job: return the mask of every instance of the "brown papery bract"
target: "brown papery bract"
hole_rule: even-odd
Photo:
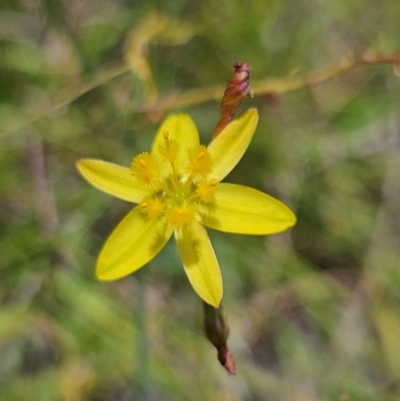
[[[249,84],[249,73],[251,69],[247,63],[241,63],[237,62],[233,65],[235,72],[224,93],[221,105],[222,109],[220,119],[213,132],[212,138],[215,139],[225,127],[233,118],[237,109],[244,98],[251,95],[251,92]]]

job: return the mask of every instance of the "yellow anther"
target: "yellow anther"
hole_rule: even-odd
[[[213,165],[210,153],[204,145],[201,145],[196,147],[188,149],[188,161],[187,172],[194,177],[199,175],[204,178],[211,173]]]
[[[197,183],[197,187],[195,191],[196,195],[200,198],[200,200],[206,203],[209,203],[213,201],[216,188],[217,184],[218,186],[218,181],[215,179],[213,179],[208,182],[204,180],[202,180]]]
[[[155,218],[159,216],[163,213],[164,206],[163,201],[161,198],[157,197],[148,197],[140,203],[141,208],[141,212],[146,216],[151,219]]]
[[[165,162],[171,163],[175,161],[179,151],[179,146],[177,142],[173,139],[171,139],[170,140],[168,131],[163,131],[163,133],[164,141],[161,141],[158,146],[158,151],[162,161],[167,161]]]
[[[193,204],[186,204],[184,205],[174,206],[168,210],[168,218],[171,224],[175,227],[180,227],[184,226],[193,222],[195,218],[195,214],[197,210],[197,206]]]
[[[161,166],[156,157],[154,155],[144,152],[134,158],[131,164],[131,170],[134,175],[141,184],[151,187],[153,189],[159,189],[161,184],[161,175],[160,177]]]

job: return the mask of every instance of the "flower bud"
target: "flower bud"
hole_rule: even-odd
[[[228,371],[229,375],[235,375],[235,360],[233,355],[227,347],[227,341],[229,334],[229,326],[226,313],[221,303],[217,309],[203,302],[204,308],[204,326],[207,339],[216,347],[218,360],[224,368]]]

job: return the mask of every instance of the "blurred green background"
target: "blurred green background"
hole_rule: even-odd
[[[78,175],[74,163],[81,157],[94,157],[125,165],[140,151],[147,150],[165,111],[188,111],[199,126],[203,143],[208,143],[219,116],[223,88],[232,75],[234,61],[248,62],[252,68],[251,85],[255,88],[264,78],[279,77],[285,82],[340,63],[345,55],[400,54],[400,2],[391,0],[356,0],[331,2],[318,0],[191,1],[65,0],[1,0],[0,21],[0,401],[123,401],[127,400],[298,401],[394,401],[400,399],[400,82],[390,65],[362,66],[321,83],[276,95],[268,94],[245,100],[241,108],[258,107],[261,120],[249,150],[227,180],[261,189],[288,204],[298,215],[298,225],[288,232],[270,237],[249,237],[209,232],[224,276],[224,302],[231,324],[230,346],[237,359],[237,376],[228,377],[202,332],[202,306],[188,282],[172,241],[148,266],[133,276],[114,283],[98,283],[94,276],[95,258],[110,231],[132,206],[95,190]]]

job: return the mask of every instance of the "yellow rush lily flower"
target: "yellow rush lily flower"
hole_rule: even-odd
[[[205,227],[231,233],[265,235],[280,232],[294,225],[296,219],[291,210],[279,201],[264,193],[248,187],[220,182],[237,164],[246,150],[254,134],[258,121],[258,112],[254,109],[249,109],[225,127],[209,146],[200,145],[198,131],[192,119],[186,114],[171,115],[163,122],[156,135],[151,151],[139,154],[133,160],[129,168],[94,159],[82,159],[77,164],[79,171],[87,181],[102,191],[138,205],[126,215],[109,237],[99,255],[95,272],[99,280],[110,281],[122,278],[141,268],[158,254],[170,238],[174,234],[183,265],[190,282],[197,293],[208,304],[217,307],[222,299],[223,287],[219,265]]]

